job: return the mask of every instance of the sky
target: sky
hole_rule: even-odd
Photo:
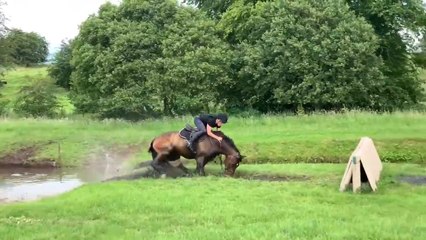
[[[79,25],[88,18],[91,14],[95,14],[103,3],[108,2],[117,4],[122,0],[5,0],[6,4],[2,10],[8,20],[6,23],[7,27],[20,29],[26,32],[35,32],[46,38],[49,45],[49,49],[51,54],[59,48],[62,40],[66,40],[74,38],[79,32]]]
[[[106,2],[111,2],[117,5],[122,0],[2,0],[7,3],[3,8],[3,12],[8,19],[5,25],[11,28],[17,28],[27,32],[35,32],[46,38],[49,45],[50,55],[58,50],[62,40],[68,40],[74,38],[79,32],[79,25],[92,14],[96,13],[101,5]],[[422,1],[426,4],[426,0]]]

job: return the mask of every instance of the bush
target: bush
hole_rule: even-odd
[[[18,96],[14,103],[14,112],[19,115],[25,117],[55,117],[56,115],[55,109],[58,105],[58,101],[56,96],[53,93],[48,84],[43,81],[39,81],[29,86],[22,87]]]
[[[5,99],[1,99],[1,94],[0,96],[0,116],[5,115],[7,111],[7,106],[9,103],[9,101]]]

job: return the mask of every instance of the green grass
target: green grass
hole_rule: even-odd
[[[346,162],[361,137],[366,136],[372,137],[384,162],[403,162],[422,163],[426,162],[426,113],[406,112],[400,112],[392,114],[378,114],[363,112],[350,112],[343,114],[318,114],[307,116],[266,116],[246,118],[238,118],[230,115],[230,122],[224,126],[223,131],[229,136],[234,139],[242,154],[247,156],[246,163],[320,162]],[[104,149],[113,149],[122,148],[128,145],[136,145],[136,155],[132,156],[135,161],[146,160],[150,158],[146,151],[152,138],[164,132],[181,130],[187,122],[193,124],[192,117],[187,116],[183,118],[150,120],[133,123],[122,121],[96,121],[81,119],[48,120],[44,119],[22,119],[8,118],[0,119],[0,162],[2,156],[28,146],[38,146],[38,151],[32,160],[37,161],[43,159],[58,159],[58,142],[61,146],[61,164],[66,166],[79,165],[92,153],[98,153]],[[53,80],[49,78],[45,67],[37,68],[19,68],[6,74],[7,85],[1,89],[1,93],[12,102],[21,87],[29,84],[34,81],[45,80],[52,86],[60,100],[65,106],[67,113],[71,113],[73,108],[64,89],[54,86]]]
[[[373,139],[383,162],[401,162],[426,163],[426,113],[405,112],[390,114],[378,114],[358,112],[337,115],[289,116],[268,116],[248,118],[236,118],[231,116],[229,123],[223,127],[223,131],[235,141],[242,154],[247,156],[245,163],[267,163],[310,162],[346,162],[362,136],[368,136]],[[192,117],[183,118],[150,120],[134,123],[123,121],[60,120],[30,119],[0,119],[0,156],[27,146],[35,145],[40,147],[35,159],[49,158],[54,160],[58,158],[57,142],[61,143],[62,155],[62,164],[67,165],[78,165],[86,159],[88,154],[98,152],[102,149],[109,149],[120,148],[130,145],[136,145],[136,153],[134,160],[146,160],[150,158],[147,152],[150,141],[156,136],[164,132],[180,130],[188,122],[192,123]]]
[[[426,187],[415,186],[397,182],[399,175],[426,175],[425,168],[411,164],[385,164],[378,192],[357,194],[338,191],[340,180],[345,168],[345,164],[282,164],[280,165],[242,165],[240,173],[270,173],[284,175],[308,175],[312,179],[302,182],[269,182],[224,178],[212,176],[181,179],[150,179],[92,184],[86,185],[64,195],[29,203],[23,203],[0,206],[0,235],[4,239],[426,239],[426,231]]]
[[[343,114],[319,114],[308,116],[267,116],[247,118],[232,117],[222,130],[233,139],[247,159],[237,170],[237,176],[248,175],[309,176],[308,181],[274,182],[246,180],[239,178],[225,178],[214,176],[176,179],[155,179],[87,184],[69,193],[35,202],[0,205],[0,239],[426,239],[426,187],[399,183],[398,177],[404,175],[426,175],[425,166],[411,163],[426,163],[426,113],[404,112],[389,114],[378,114],[362,112],[352,112]],[[34,161],[47,158],[54,159],[58,158],[57,143],[61,143],[61,164],[66,166],[82,164],[91,153],[99,153],[105,150],[113,151],[131,145],[136,146],[137,151],[132,161],[148,160],[150,155],[146,151],[152,138],[166,131],[180,130],[187,122],[192,123],[192,118],[188,116],[183,118],[150,120],[134,123],[123,121],[96,121],[81,119],[48,120],[44,119],[0,119],[0,157],[27,146],[39,146]],[[372,137],[384,162],[398,162],[399,164],[385,163],[378,192],[357,194],[338,191],[345,164],[253,164],[259,163],[318,162],[346,162],[362,136]],[[23,71],[35,71],[27,76],[20,71],[9,75],[9,79],[20,80],[8,85],[3,94],[12,99],[21,84],[39,71],[42,78],[44,69],[24,69]],[[218,174],[218,165],[208,164],[207,174]]]

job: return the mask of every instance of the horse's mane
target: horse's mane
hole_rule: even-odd
[[[222,131],[212,131],[214,134],[219,136],[223,138],[224,142],[225,141],[233,148],[239,153],[241,152],[239,150],[232,139],[224,134]]]

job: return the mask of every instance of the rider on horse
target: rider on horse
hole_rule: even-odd
[[[212,128],[216,127],[214,128],[220,129],[223,124],[227,123],[228,117],[226,114],[219,114],[215,115],[211,114],[202,114],[194,118],[194,122],[196,126],[198,129],[198,131],[194,133],[190,140],[189,148],[195,153],[196,149],[195,148],[195,144],[200,137],[205,133],[209,136],[213,138],[214,138],[220,142],[222,141],[222,137],[220,137],[212,133]]]

